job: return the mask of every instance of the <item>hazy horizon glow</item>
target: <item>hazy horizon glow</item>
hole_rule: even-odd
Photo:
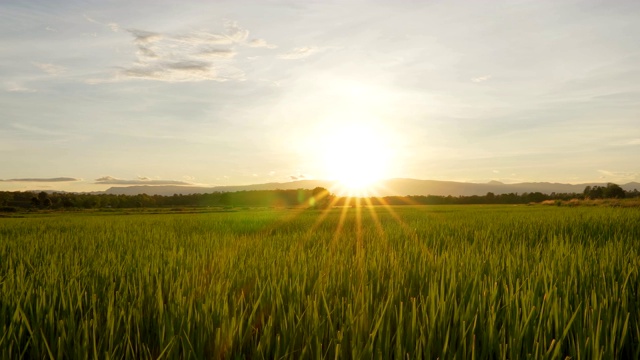
[[[96,191],[119,185],[236,185],[309,179],[336,179],[355,187],[381,178],[410,178],[478,182],[497,180],[507,183],[544,181],[574,183],[640,181],[640,51],[636,34],[640,33],[640,3],[635,1],[466,1],[432,2],[353,1],[335,2],[253,1],[61,2],[39,0],[27,2],[5,1],[0,6],[0,190],[34,190]]]

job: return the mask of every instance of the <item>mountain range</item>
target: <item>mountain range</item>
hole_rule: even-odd
[[[530,182],[507,184],[496,181],[491,181],[487,183],[474,183],[432,180],[423,180],[404,178],[394,178],[379,182],[372,195],[379,196],[435,195],[442,196],[461,196],[486,195],[489,191],[495,194],[537,192],[548,194],[553,193],[582,193],[586,186],[606,186],[606,183],[591,183],[575,184],[540,182]],[[290,182],[229,186],[204,187],[192,186],[180,186],[176,185],[166,186],[141,185],[112,187],[102,192],[93,192],[111,194],[134,195],[141,194],[170,196],[174,194],[190,194],[220,192],[228,192],[258,190],[265,190],[312,189],[316,187],[324,187],[341,196],[337,182],[325,180],[298,180]],[[640,182],[631,182],[620,186],[626,191],[640,190]]]

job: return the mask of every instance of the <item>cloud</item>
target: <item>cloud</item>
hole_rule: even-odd
[[[32,62],[33,65],[37,67],[44,72],[50,75],[56,76],[61,74],[66,71],[66,68],[62,66],[55,65],[50,63],[46,63]]]
[[[258,38],[259,39],[253,39],[247,42],[247,45],[251,47],[260,48],[264,48],[273,49],[277,48],[277,46],[272,44],[269,44],[266,40]]]
[[[637,102],[637,100],[640,96],[640,92],[634,91],[630,91],[626,92],[618,92],[601,95],[593,96],[592,99],[595,100],[614,102],[622,103],[629,102]]]
[[[226,36],[234,42],[238,43],[245,42],[249,35],[249,31],[238,26],[237,22],[233,21],[227,21],[225,24]]]
[[[133,42],[136,48],[136,61],[130,66],[120,68],[115,80],[140,79],[174,82],[190,82],[210,80],[219,81],[244,80],[245,75],[243,71],[234,66],[233,61],[237,54],[236,46],[247,43],[249,31],[240,27],[236,22],[227,22],[224,27],[224,31],[220,33],[215,33],[199,31],[176,35],[154,32],[138,29],[126,29],[133,37]],[[90,79],[88,83],[109,82],[113,80]]]
[[[171,82],[191,82],[209,80],[224,82],[230,80],[241,80],[245,77],[243,72],[234,68],[214,68],[212,64],[208,63],[188,62],[178,62],[174,63],[159,64],[154,66],[140,66],[124,69],[120,73],[120,75],[129,78],[133,78]],[[89,80],[88,83],[95,83],[100,81],[93,80]]]
[[[640,178],[640,173],[626,172],[620,172],[605,170],[596,170],[601,174],[600,178],[603,179],[617,179],[618,181],[622,180],[623,181],[628,181],[635,180],[639,178]]]
[[[106,176],[95,179],[94,184],[124,185],[194,185],[188,182],[176,180],[154,180],[147,177],[139,177],[133,180],[120,179],[110,176]]]
[[[626,147],[627,146],[635,146],[640,145],[640,138],[629,138],[625,139],[617,140],[611,142],[609,145],[614,146]]]
[[[66,138],[69,133],[62,131],[55,130],[51,130],[45,127],[33,126],[29,124],[21,123],[10,123],[9,126],[14,129],[16,129],[22,132],[26,132],[34,134],[43,135],[59,140]]]
[[[482,76],[471,79],[472,82],[478,83],[486,81],[490,79],[491,79],[492,76],[490,75],[486,75]]]
[[[293,180],[302,180],[308,178],[305,175],[301,174],[296,176],[294,175],[290,175],[290,179]]]
[[[37,90],[25,87],[19,84],[12,82],[6,84],[6,91],[11,92],[28,93],[32,93],[37,91]]]
[[[224,58],[228,59],[233,58],[237,55],[237,51],[230,49],[211,48],[207,49],[203,49],[197,56],[205,58]]]
[[[183,43],[183,45],[191,46],[204,45],[233,45],[234,43],[233,39],[223,34],[217,34],[201,31],[197,31],[186,34],[182,34],[170,37],[170,39],[176,42]]]
[[[70,182],[81,181],[82,179],[73,178],[69,177],[59,177],[55,178],[26,178],[6,179],[4,180],[0,179],[0,182],[40,182],[44,183],[49,182]]]
[[[94,19],[83,13],[83,17],[88,21],[95,24],[107,27],[108,28],[112,31],[115,32],[119,32],[120,28],[120,26],[116,23],[110,22],[112,23],[104,23]]]
[[[101,25],[102,23],[99,22],[85,14],[83,14],[83,17],[88,21],[92,23],[99,24]]]
[[[319,48],[315,47],[298,47],[288,52],[278,55],[278,58],[282,59],[293,60],[301,59],[310,56],[315,53],[319,51]]]
[[[158,33],[147,31],[135,29],[128,29],[127,31],[134,36],[134,42],[138,44],[147,44],[151,43],[156,42],[162,39],[162,36]]]
[[[111,83],[136,79],[168,82],[229,81],[245,81],[245,74],[243,70],[237,67],[236,59],[239,47],[243,46],[272,49],[277,47],[263,39],[248,39],[250,32],[240,26],[234,21],[226,21],[221,32],[213,32],[201,30],[175,34],[155,32],[142,29],[125,29],[132,36],[135,53],[135,59],[133,63],[127,66],[118,66],[115,75],[109,78],[95,78],[84,80],[88,84]],[[84,14],[85,19],[93,23],[104,25],[114,31],[118,31],[122,28],[116,23],[104,24]],[[284,57],[297,58],[307,56],[317,49],[309,48],[305,50],[300,50],[295,54],[289,54]]]

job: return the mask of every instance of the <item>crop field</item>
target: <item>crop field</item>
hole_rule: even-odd
[[[301,358],[352,359],[558,359],[639,359],[640,353],[640,209],[634,208],[513,206],[488,206],[384,207],[327,210],[264,209],[188,214],[154,214],[92,213],[29,215],[23,218],[0,218],[0,359],[158,359],[297,359]]]

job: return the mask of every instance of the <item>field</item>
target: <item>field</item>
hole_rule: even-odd
[[[235,358],[259,359],[338,358],[542,359],[546,358],[599,359],[640,358],[640,209],[634,208],[515,206],[457,206],[407,207],[318,210],[272,210],[260,209],[192,214],[115,214],[93,213],[32,215],[22,218],[0,218],[0,359],[84,358],[107,359],[168,358],[172,359]]]

